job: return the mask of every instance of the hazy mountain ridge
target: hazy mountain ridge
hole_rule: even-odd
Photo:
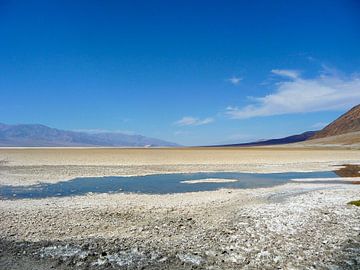
[[[69,131],[52,128],[44,125],[36,124],[31,124],[9,125],[0,123],[0,146],[34,146],[49,146],[47,147],[56,146],[62,146],[66,147],[75,146],[93,146],[116,147],[126,146],[133,147],[156,146],[178,146],[177,144],[165,141],[159,139],[146,137],[141,135],[132,135],[121,133],[113,133],[109,132],[92,134],[84,132]]]
[[[239,147],[244,146],[242,147],[253,146],[259,146],[274,145],[278,145],[291,143],[300,142],[307,140],[315,134],[316,134],[316,131],[309,131],[301,134],[294,135],[281,138],[265,140],[261,141],[245,143],[233,144],[220,145],[216,145],[216,147]]]

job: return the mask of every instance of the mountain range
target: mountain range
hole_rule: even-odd
[[[315,135],[317,131],[310,131],[300,134],[294,135],[281,138],[266,140],[259,141],[246,143],[232,144],[220,145],[216,145],[216,147],[242,147],[259,146],[274,145],[278,145],[292,143],[305,141]]]
[[[62,130],[38,124],[31,124],[9,125],[0,123],[0,147],[175,147],[180,145],[175,143],[153,138],[146,137],[141,135],[133,135],[122,133],[100,132],[102,133],[92,133]],[[246,143],[222,145],[217,145],[214,147],[243,147],[256,146],[277,145],[301,142],[311,144],[360,144],[360,105],[357,105],[321,130],[319,131],[308,131],[301,134],[275,139]]]
[[[293,143],[298,143],[302,142],[308,145],[319,145],[323,144],[332,145],[336,144],[347,145],[354,145],[360,143],[360,104],[359,104],[348,111],[332,122],[321,130],[317,131],[308,131],[301,134],[275,139],[266,140],[254,142],[234,144],[222,145],[217,145],[214,147],[243,147],[256,146],[279,145]]]
[[[101,132],[103,133],[91,133],[71,131],[62,130],[38,124],[31,124],[9,125],[0,123],[0,146],[5,147],[100,147],[170,147],[179,146],[178,144],[158,139],[146,137],[141,135],[132,135],[121,133]]]

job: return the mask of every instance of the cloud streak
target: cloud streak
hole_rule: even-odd
[[[253,103],[243,107],[236,107],[230,106],[226,109],[226,113],[230,118],[237,119],[243,119],[255,117],[300,113],[314,112],[347,109],[360,103],[360,75],[356,74],[346,77],[334,73],[330,74],[322,74],[317,77],[309,79],[304,79],[300,77],[298,73],[289,72],[288,70],[273,70],[272,73],[292,79],[275,83],[275,91],[265,96],[252,98]]]
[[[270,71],[272,72],[272,73],[279,76],[286,77],[293,79],[294,79],[298,78],[300,74],[299,73],[298,71],[292,70],[284,70],[274,69]]]
[[[175,122],[174,124],[178,126],[199,126],[208,124],[214,122],[214,119],[209,117],[209,118],[200,119],[195,117],[187,116],[186,116]]]
[[[132,131],[126,130],[119,130],[101,129],[75,129],[71,131],[78,132],[93,134],[110,133],[115,133],[131,135],[135,135],[136,133]]]
[[[240,77],[236,77],[234,76],[226,80],[229,82],[234,85],[237,85],[244,79]]]
[[[314,124],[310,127],[317,129],[322,129],[330,123],[321,122],[319,122]]]

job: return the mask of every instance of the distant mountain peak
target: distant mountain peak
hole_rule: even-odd
[[[31,147],[51,147],[55,146],[60,147],[74,147],[78,146],[87,147],[148,147],[160,147],[164,146],[169,147],[180,146],[174,143],[154,138],[147,137],[140,135],[133,135],[116,132],[116,133],[107,132],[105,133],[92,133],[69,131],[53,128],[40,124],[27,124],[9,125],[0,123],[0,146]]]

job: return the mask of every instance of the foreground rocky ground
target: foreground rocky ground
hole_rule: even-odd
[[[360,269],[360,208],[346,204],[349,200],[360,199],[360,186],[341,184],[311,184],[295,183],[271,188],[251,190],[228,190],[170,195],[133,195],[129,194],[97,195],[56,199],[0,201],[0,229],[1,233],[0,260],[0,269],[75,269],[112,269]]]
[[[201,269],[360,269],[360,207],[348,205],[347,202],[360,199],[360,185],[292,183],[265,189],[232,190],[166,195],[107,194],[34,200],[0,200],[0,269],[12,270],[35,269],[39,270],[60,269]],[[159,173],[213,171],[261,172],[308,171],[333,170],[335,165],[360,163],[360,150],[337,150],[287,149],[283,147],[278,149],[273,148],[229,149],[11,149],[0,149],[0,185],[27,185],[44,182],[56,182],[77,177],[113,175],[138,175]],[[339,176],[359,176],[346,171]]]

